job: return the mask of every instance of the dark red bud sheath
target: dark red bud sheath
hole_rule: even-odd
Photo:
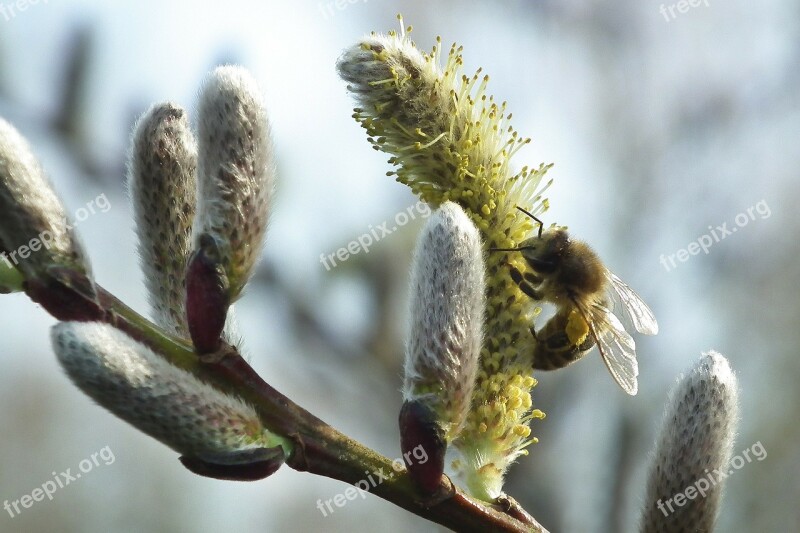
[[[404,402],[400,412],[399,421],[402,454],[411,479],[421,492],[428,496],[433,495],[439,489],[444,468],[445,455],[447,447],[444,431],[437,422],[437,418],[434,412],[418,399]]]
[[[285,461],[286,456],[282,447],[278,446],[273,448],[260,448],[229,453],[225,456],[200,458],[188,456],[182,456],[178,459],[190,471],[198,475],[215,479],[234,481],[255,481],[263,479],[276,472]]]
[[[51,265],[45,268],[44,272],[35,278],[28,279],[24,284],[26,294],[35,302],[39,304],[53,316],[59,320],[83,322],[101,320],[104,312],[97,300],[96,289],[93,281],[84,272],[64,266]]]
[[[212,237],[203,234],[200,238],[200,247],[189,260],[186,278],[186,309],[189,332],[197,352],[201,354],[212,353],[219,349],[230,302],[228,279],[223,268],[217,260],[216,245]]]

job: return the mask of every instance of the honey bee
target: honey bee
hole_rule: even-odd
[[[538,341],[534,356],[534,369],[549,370],[563,367],[583,357],[596,344],[604,362],[613,377],[626,393],[634,396],[638,390],[638,365],[635,352],[635,343],[613,311],[615,301],[619,303],[637,332],[648,335],[655,335],[659,328],[651,310],[631,288],[605,267],[595,252],[584,242],[571,239],[566,229],[552,228],[544,231],[543,222],[526,210],[516,207],[539,224],[538,235],[524,241],[516,248],[491,248],[490,251],[518,251],[532,271],[523,273],[510,264],[512,279],[525,294],[536,300],[551,303],[556,307],[556,314],[537,332],[532,325],[531,332]]]

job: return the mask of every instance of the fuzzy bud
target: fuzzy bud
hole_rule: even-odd
[[[339,76],[348,83],[348,89],[365,109],[371,112],[376,109],[395,115],[400,123],[407,127],[420,128],[427,133],[442,131],[447,128],[454,105],[442,84],[437,83],[441,73],[410,40],[402,38],[398,39],[395,34],[385,35],[373,34],[345,50],[337,62]],[[390,84],[387,80],[399,80]]]
[[[90,278],[90,269],[88,261],[68,222],[65,209],[46,177],[44,171],[33,154],[27,142],[13,126],[0,118],[0,261],[17,268],[28,279],[38,277],[50,267],[66,267]]]
[[[269,202],[274,186],[275,164],[268,120],[262,96],[254,79],[243,68],[228,66],[215,69],[202,91],[199,109],[199,196],[198,215],[195,226],[195,248],[199,247],[202,236],[206,234],[215,240],[219,248],[220,260],[230,281],[231,302],[236,300],[251,274],[262,248],[267,222]]]
[[[685,531],[713,531],[723,490],[724,480],[717,472],[728,474],[738,417],[738,399],[737,380],[726,358],[717,352],[711,351],[704,354],[688,375],[681,378],[670,394],[659,439],[652,458],[640,531],[647,533],[667,533]]]
[[[225,324],[229,305],[239,297],[252,272],[262,248],[267,222],[269,202],[274,187],[275,163],[267,116],[258,86],[246,70],[238,67],[218,67],[211,75],[202,90],[199,107],[198,159],[198,208],[194,226],[194,256],[191,261],[201,261],[200,265],[189,265],[187,287],[200,293],[188,295],[189,328],[199,353],[214,351],[220,345],[216,340],[222,332],[219,324]],[[216,301],[216,308],[192,309],[192,302]],[[201,292],[209,287],[215,289],[210,293]],[[216,291],[224,286],[224,296]],[[195,337],[195,332],[202,332],[202,338]]]
[[[61,322],[52,329],[52,342],[59,361],[73,382],[99,404],[114,414],[183,455],[182,463],[193,472],[215,478],[249,480],[268,475],[276,470],[285,459],[291,447],[287,440],[273,434],[264,428],[254,409],[237,398],[223,393],[163,359],[149,348],[109,325],[101,323]]]
[[[185,275],[188,258],[192,247],[192,226],[195,212],[196,188],[197,147],[184,110],[170,102],[152,106],[141,118],[135,128],[129,160],[129,185],[139,243],[139,255],[151,306],[156,323],[171,332],[183,337],[188,336],[185,307]]]
[[[441,442],[436,448],[443,448],[458,435],[470,406],[480,353],[485,302],[483,261],[480,236],[476,227],[457,204],[446,201],[427,221],[416,247],[411,277],[410,324],[406,345],[405,372],[403,390],[405,403],[400,419],[403,453],[407,453],[418,445]],[[430,472],[430,466],[425,466],[427,480],[421,484],[431,487],[441,476],[441,468],[437,474]],[[425,449],[427,455],[436,458],[444,455],[444,449]],[[413,472],[415,464],[409,464],[409,470]]]

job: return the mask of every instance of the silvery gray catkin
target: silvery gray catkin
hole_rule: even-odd
[[[155,323],[173,333],[185,338],[189,336],[185,307],[186,295],[185,288],[186,268],[192,245],[192,228],[196,206],[197,146],[185,111],[173,103],[161,103],[153,106],[144,114],[135,127],[129,159],[129,186],[139,244],[138,248],[140,261]]]
[[[51,266],[63,266],[91,278],[90,264],[69,223],[65,209],[24,137],[7,121],[0,119],[0,249],[3,253],[0,259],[14,266],[28,278],[35,278]]]
[[[201,381],[190,373],[171,364],[148,347],[108,324],[91,322],[61,322],[52,328],[51,337],[54,350],[61,365],[75,385],[100,405],[138,429],[187,457],[205,463],[224,465],[271,462],[274,471],[288,455],[290,444],[264,427],[254,409],[248,404]]]
[[[199,188],[197,217],[195,221],[195,249],[200,248],[203,235],[208,235],[215,241],[220,262],[230,282],[230,300],[235,301],[249,278],[263,246],[271,197],[274,189],[275,169],[274,153],[266,110],[260,90],[252,76],[243,68],[228,66],[217,68],[209,77],[201,93],[198,115],[198,180]]]
[[[717,472],[728,474],[738,418],[738,395],[737,380],[726,358],[717,352],[711,351],[705,354],[686,376],[680,379],[672,391],[665,411],[660,434],[651,463],[640,529],[644,533],[676,533],[688,531],[713,531],[719,508],[724,482]]]
[[[217,68],[209,77],[202,90],[198,112],[198,203],[193,232],[193,250],[187,272],[187,311],[190,334],[198,352],[207,353],[217,351],[229,307],[240,295],[252,272],[263,245],[270,200],[274,188],[275,164],[269,125],[263,99],[256,83],[247,71],[239,67],[226,66]]]
[[[439,485],[447,446],[458,434],[470,407],[482,342],[485,301],[484,266],[479,232],[462,208],[451,202],[445,202],[428,219],[417,242],[411,275],[409,312],[410,323],[407,337],[403,391],[404,403],[400,416],[401,446],[411,477],[423,492],[433,493]],[[424,463],[414,462],[414,450],[421,446],[426,458]]]

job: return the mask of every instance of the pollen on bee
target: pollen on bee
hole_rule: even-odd
[[[565,332],[571,344],[577,346],[581,345],[585,341],[589,331],[589,326],[576,308],[570,312],[566,325]]]

